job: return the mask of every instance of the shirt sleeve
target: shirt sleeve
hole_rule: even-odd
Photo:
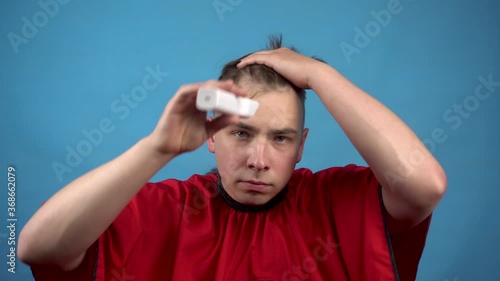
[[[65,271],[54,265],[35,265],[31,266],[32,273],[36,281],[65,281],[69,280],[80,281],[109,280],[128,280],[121,277],[129,273],[121,271],[126,268],[130,271],[127,265],[137,261],[141,245],[140,238],[142,231],[142,217],[140,213],[142,202],[144,198],[142,191],[131,200],[112,223],[101,235],[87,250],[84,259],[77,268],[69,271]],[[107,279],[102,279],[103,275],[109,275]],[[120,266],[113,267],[113,264],[119,264]],[[108,272],[102,268],[108,268]]]
[[[381,185],[369,167],[359,166],[351,164],[344,167],[335,167],[318,172],[316,176],[325,192],[325,200],[329,200],[332,214],[340,235],[344,236],[353,242],[352,248],[358,247],[357,251],[352,251],[354,261],[356,253],[370,253],[371,258],[385,256],[384,252],[389,251],[391,266],[400,281],[415,280],[420,259],[424,249],[427,235],[430,225],[431,215],[415,227],[401,231],[396,234],[391,234],[388,230],[401,228],[398,222],[390,216],[384,206],[381,189]],[[381,243],[381,236],[388,243]],[[357,238],[359,232],[361,236]]]
[[[397,234],[391,235],[390,238],[399,276],[401,281],[411,280],[415,280],[418,272],[418,267],[426,242],[428,232],[431,224],[432,214],[418,224],[418,225]],[[399,224],[385,210],[385,214],[389,224],[392,220],[392,224]]]
[[[96,266],[97,250],[98,250],[97,241],[90,247],[89,247],[85,255],[84,259],[81,263],[76,269],[69,271],[62,271],[59,267],[51,265],[35,265],[31,266],[32,275],[36,281],[61,281],[65,280],[86,281],[94,280],[93,277],[95,273]]]
[[[182,189],[177,188],[164,188],[167,183],[162,182],[158,183],[147,183],[131,200],[112,223],[87,250],[83,261],[78,267],[70,271],[63,271],[59,267],[50,265],[34,265],[30,267],[36,281],[119,281],[132,280],[139,275],[141,264],[147,263],[149,259],[155,258],[148,253],[160,245],[156,242],[172,234],[168,231],[176,226],[179,216],[174,213],[176,204],[172,204],[172,200],[176,200],[182,194]]]

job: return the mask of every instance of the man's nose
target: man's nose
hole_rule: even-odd
[[[252,150],[248,159],[247,166],[251,169],[259,172],[268,170],[269,168],[268,157],[270,156],[265,152],[267,151],[267,147],[266,143],[261,142],[261,143],[254,144],[256,145],[252,148]]]

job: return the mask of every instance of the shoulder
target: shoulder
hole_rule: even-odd
[[[319,183],[334,183],[339,186],[348,185],[368,184],[374,180],[376,180],[370,167],[353,164],[347,164],[349,165],[331,167],[314,172],[308,168],[299,168],[294,171],[290,180],[291,182],[302,181],[306,180],[310,183],[314,182]]]
[[[181,199],[194,191],[201,190],[205,190],[215,184],[217,176],[216,174],[211,174],[205,175],[195,174],[184,180],[182,180],[171,178],[167,179],[157,182],[149,182],[145,184],[141,190],[137,194],[135,199],[148,198],[168,198]]]
[[[379,199],[379,184],[370,167],[353,164],[331,167],[314,172],[309,169],[300,168],[295,171],[289,184],[292,189],[296,190],[297,195],[306,197],[319,198],[326,200],[328,204],[337,206],[349,202],[348,204],[366,204],[368,201],[377,204]]]
[[[351,203],[356,202],[360,204],[366,201],[367,196],[376,201],[378,197],[378,182],[369,167],[354,165],[356,164],[347,164],[349,165],[331,167],[314,172],[308,168],[299,168],[294,171],[288,184],[289,188],[291,192],[290,197],[295,199],[295,203],[302,202],[309,206],[312,204],[324,205],[330,208],[334,205],[343,204],[336,201],[349,202]]]
[[[148,182],[142,188],[131,200],[119,214],[110,227],[115,228],[117,233],[122,231],[130,234],[133,229],[139,234],[144,225],[152,225],[161,224],[163,228],[173,229],[181,218],[182,208],[189,201],[203,190],[207,190],[207,186],[216,181],[216,175],[193,175],[186,180],[172,179],[167,179],[157,182]]]
[[[195,174],[184,180],[176,179],[171,178],[156,182],[147,182],[141,189],[131,200],[120,214],[117,220],[129,220],[133,218],[137,218],[137,220],[143,220],[147,218],[158,216],[159,213],[166,214],[171,214],[177,211],[177,209],[188,201],[192,200],[193,196],[197,196],[201,193],[207,193],[214,189],[217,176],[216,174],[203,175]]]

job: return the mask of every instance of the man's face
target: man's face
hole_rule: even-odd
[[[307,136],[308,129],[302,129],[302,112],[300,100],[292,88],[260,92],[254,95],[249,87],[242,87],[255,100],[259,102],[259,107],[255,115],[249,118],[242,119],[238,125],[231,125],[217,132],[208,142],[209,151],[215,153],[218,170],[221,176],[222,183],[227,193],[234,199],[242,204],[258,205],[265,204],[285,187],[302,155],[304,143]]]

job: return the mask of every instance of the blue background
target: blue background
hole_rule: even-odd
[[[368,43],[355,45],[356,26],[362,30],[375,19],[370,11],[386,10],[389,0],[353,1],[306,1],[220,0],[231,8],[218,14],[213,0],[195,1],[120,1],[72,0],[60,7],[33,36],[16,47],[8,40],[12,33],[23,36],[23,16],[33,23],[33,16],[44,9],[37,1],[2,1],[0,12],[0,70],[1,100],[0,105],[2,134],[0,152],[3,187],[7,186],[7,166],[16,166],[17,194],[17,234],[41,203],[75,178],[116,157],[152,130],[165,105],[181,84],[217,78],[221,67],[228,61],[264,47],[268,36],[279,32],[284,34],[284,44],[296,46],[305,55],[317,55],[393,110],[425,141],[447,172],[449,183],[448,192],[435,212],[425,251],[420,264],[419,280],[445,281],[482,280],[500,280],[498,265],[500,226],[498,201],[500,177],[496,166],[500,155],[499,113],[500,87],[496,87],[489,97],[467,112],[467,118],[452,112],[453,121],[444,118],[443,114],[465,100],[470,101],[481,76],[500,82],[500,1],[401,0],[399,13],[378,30],[373,29]],[[306,166],[314,170],[351,163],[365,165],[364,161],[313,93],[308,92],[306,125],[311,130],[300,167]],[[81,130],[97,129],[104,118],[109,118],[114,126],[78,165],[58,179],[52,165],[55,161],[65,165],[66,145],[73,148],[86,139]],[[194,173],[204,173],[216,164],[205,146],[195,152],[179,157],[153,177],[152,182],[171,177],[184,179]],[[157,67],[170,74],[125,116],[111,109],[112,103],[141,83],[149,67]],[[30,269],[18,261],[15,275],[7,272],[7,228],[0,226],[0,280],[32,280]],[[7,191],[0,193],[0,218],[7,225]],[[443,143],[432,142],[432,131],[440,127],[448,137]],[[340,47],[341,43],[359,47],[358,52],[347,57]]]

